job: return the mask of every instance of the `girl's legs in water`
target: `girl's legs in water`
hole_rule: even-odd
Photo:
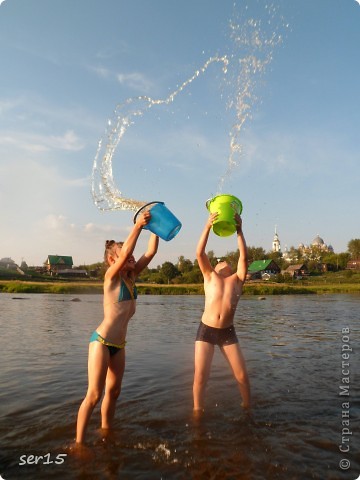
[[[106,377],[105,389],[105,393],[101,408],[102,426],[103,429],[111,429],[114,417],[117,399],[120,395],[123,376],[125,368],[125,349],[120,349],[117,353],[110,357],[110,359]]]
[[[110,358],[110,354],[107,347],[96,341],[89,343],[88,372],[88,389],[85,397],[79,409],[77,420],[76,443],[84,443],[86,431],[90,418],[94,408],[101,398],[104,389]]]

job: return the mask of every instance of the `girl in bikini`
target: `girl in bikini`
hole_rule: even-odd
[[[121,390],[121,385],[125,367],[125,342],[128,323],[135,312],[137,293],[135,283],[135,279],[149,263],[157,252],[159,238],[155,234],[151,234],[146,253],[136,262],[134,258],[133,252],[142,229],[150,220],[151,214],[147,211],[137,216],[136,222],[131,232],[125,242],[106,241],[104,259],[108,266],[104,280],[104,319],[90,338],[88,365],[88,391],[78,411],[76,440],[77,444],[84,444],[86,429],[95,406],[100,401],[105,387],[105,393],[101,407],[101,423],[102,429],[111,429],[115,412],[116,402]]]

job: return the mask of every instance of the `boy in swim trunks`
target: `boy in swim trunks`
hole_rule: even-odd
[[[111,429],[115,412],[116,402],[121,390],[121,385],[125,367],[125,341],[128,323],[135,312],[137,293],[135,283],[135,279],[149,263],[157,252],[159,238],[155,234],[151,234],[146,252],[137,262],[132,254],[143,227],[150,221],[151,216],[150,212],[146,211],[139,215],[128,237],[124,243],[118,243],[112,240],[106,241],[104,259],[108,266],[104,280],[104,318],[102,322],[91,336],[89,346],[88,373],[88,391],[78,411],[76,442],[80,444],[84,444],[86,429],[94,408],[101,398],[105,387],[105,393],[101,407],[102,429]]]
[[[197,246],[197,258],[199,266],[204,278],[205,304],[201,322],[197,334],[195,345],[195,368],[193,388],[194,412],[196,416],[204,410],[205,396],[205,391],[210,372],[215,346],[218,345],[231,367],[242,398],[242,405],[245,409],[250,407],[250,387],[244,358],[241,352],[233,323],[235,312],[247,274],[247,251],[245,239],[242,230],[242,221],[239,215],[235,214],[237,237],[237,242],[240,254],[235,274],[227,262],[220,262],[213,268],[205,251],[211,227],[219,214],[213,212],[208,219]]]

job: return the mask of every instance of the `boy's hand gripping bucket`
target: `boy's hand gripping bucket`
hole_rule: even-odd
[[[167,208],[163,202],[151,202],[146,204],[139,209],[134,216],[134,224],[136,221],[137,215],[141,212],[145,210],[149,210],[151,214],[151,218],[148,224],[142,228],[149,230],[164,240],[168,241],[174,238],[177,234],[181,228],[182,224]]]
[[[219,236],[224,237],[232,235],[236,230],[236,225],[234,217],[235,213],[241,214],[242,210],[242,204],[240,200],[236,197],[228,194],[224,194],[213,197],[206,202],[206,206],[210,213],[218,213],[217,219],[214,223],[212,228],[214,233]]]

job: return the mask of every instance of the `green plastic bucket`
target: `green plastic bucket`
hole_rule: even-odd
[[[234,234],[236,230],[236,226],[234,216],[235,213],[241,214],[242,210],[242,204],[240,200],[236,197],[232,195],[227,194],[223,194],[214,197],[206,202],[206,207],[211,214],[216,212],[219,214],[217,219],[214,223],[212,228],[214,233],[219,236],[224,237]]]

